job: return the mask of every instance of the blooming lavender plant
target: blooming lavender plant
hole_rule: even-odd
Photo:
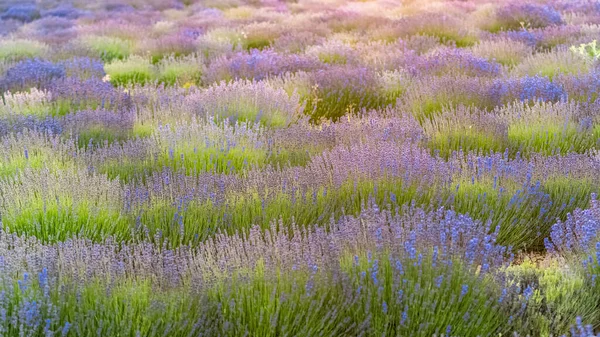
[[[41,89],[48,88],[52,80],[65,76],[65,72],[64,68],[51,62],[38,59],[31,60],[23,60],[7,70],[0,80],[0,87],[3,91],[12,90],[12,91],[27,90],[32,87]]]

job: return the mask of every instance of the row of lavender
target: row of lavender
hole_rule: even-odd
[[[140,1],[46,1],[0,3],[0,336],[490,336],[494,335],[591,336],[600,325],[599,242],[600,214],[595,195],[600,189],[599,49],[594,40],[600,30],[600,5],[586,1],[517,2],[297,1]]]

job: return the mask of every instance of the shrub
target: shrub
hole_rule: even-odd
[[[506,66],[514,66],[518,64],[533,52],[532,48],[525,43],[504,38],[505,39],[491,40],[484,40],[479,42],[471,49],[474,55],[485,58],[489,60],[494,61]]]
[[[117,37],[101,36],[87,36],[82,38],[82,43],[105,62],[111,62],[115,60],[123,60],[127,58],[131,52],[132,47],[132,43]]]
[[[72,170],[53,172],[46,169],[36,171],[25,170],[11,178],[0,180],[0,190],[4,197],[0,205],[3,216],[3,225],[6,231],[38,237],[42,242],[56,242],[63,241],[76,235],[81,235],[91,239],[100,240],[107,235],[113,235],[121,240],[128,231],[126,222],[120,212],[122,196],[117,182],[108,180],[105,176],[89,174]]]
[[[381,85],[378,80],[375,74],[364,68],[336,67],[332,67],[326,69],[317,71],[309,76],[310,92],[303,97],[306,102],[305,113],[310,116],[313,121],[318,121],[323,118],[326,119],[337,120],[343,116],[355,114],[364,109],[367,110],[385,107],[395,103],[396,97],[387,95],[379,90]],[[392,90],[392,95],[396,92]]]
[[[420,35],[431,36],[436,38],[440,43],[445,44],[449,43],[454,44],[458,47],[465,47],[474,45],[479,40],[472,28],[466,25],[460,20],[450,16],[431,13],[411,16],[403,19],[397,24],[397,28],[401,37]]]
[[[399,104],[413,114],[417,120],[421,121],[434,118],[442,112],[444,108],[453,108],[459,105],[472,106],[482,109],[492,108],[495,102],[491,100],[488,92],[492,84],[489,80],[464,76],[457,76],[447,75],[439,77],[423,77],[413,81],[407,89],[405,94],[399,98]]]
[[[28,90],[31,88],[35,88],[42,89],[49,88],[54,79],[65,77],[65,70],[63,66],[55,64],[51,62],[38,59],[30,59],[28,60],[20,61],[6,71],[4,75],[0,79],[0,89],[18,91]]]
[[[263,50],[253,50],[248,53],[237,53],[228,58],[221,58],[215,61],[211,62],[203,78],[205,83],[217,83],[221,81],[231,81],[237,79],[261,80],[287,73],[292,73],[300,71],[310,71],[318,69],[322,66],[316,61],[307,57],[296,55],[280,54],[269,49]]]
[[[48,46],[43,43],[36,41],[21,39],[3,39],[0,43],[0,61],[20,61],[29,58],[33,58],[45,56],[49,51]]]
[[[508,78],[495,80],[490,87],[488,95],[491,101],[496,105],[503,105],[518,100],[522,102],[559,102],[567,99],[567,94],[561,84],[553,82],[546,77],[537,76],[527,76],[520,78]]]
[[[501,7],[496,10],[494,19],[487,25],[486,29],[492,32],[496,32],[502,30],[517,30],[523,27],[528,28],[540,28],[552,25],[559,25],[563,23],[560,13],[547,5],[539,5],[531,3],[525,3],[521,4],[511,3]]]
[[[568,51],[553,53],[538,53],[525,59],[523,62],[514,68],[515,74],[522,76],[541,76],[549,78],[551,80],[559,74],[574,74],[572,75],[587,73],[591,68],[591,63],[588,61],[579,57]]]
[[[193,85],[198,86],[201,84],[202,75],[206,70],[201,58],[195,55],[191,55],[183,58],[178,58],[171,56],[162,60],[157,66],[157,78],[158,82],[170,85],[179,85],[185,87],[189,87]]]
[[[0,18],[4,20],[11,20],[9,19],[17,20],[25,22],[30,22],[40,18],[40,13],[38,9],[37,9],[35,5],[27,4],[20,5],[15,5],[8,8],[5,12],[0,15]]]
[[[128,59],[123,61],[115,61],[105,65],[105,71],[109,77],[109,81],[115,86],[138,85],[143,85],[148,82],[149,82],[155,77],[154,72],[155,70],[149,60],[145,58],[137,56],[133,56]]]
[[[247,122],[260,124],[270,127],[285,127],[302,115],[302,106],[297,95],[289,96],[283,89],[276,89],[272,86],[263,82],[253,82],[240,80],[230,83],[221,82],[220,84],[211,86],[195,95],[190,97],[190,101],[193,105],[192,109],[201,117],[218,121],[227,121],[233,124],[240,122]]]

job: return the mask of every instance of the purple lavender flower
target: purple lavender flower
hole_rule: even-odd
[[[32,4],[24,4],[20,5],[15,5],[9,8],[3,13],[0,15],[0,19],[7,20],[11,19],[26,22],[30,22],[35,20],[40,17],[40,13],[36,6]]]
[[[551,7],[547,5],[539,5],[531,3],[524,3],[520,4],[512,3],[499,8],[496,13],[497,29],[516,30],[521,28],[522,22],[526,28],[538,28],[553,25],[559,25],[563,23],[560,13],[555,10]]]
[[[489,94],[491,99],[498,105],[509,103],[516,99],[522,101],[547,101],[554,102],[566,100],[567,94],[562,86],[549,80],[548,78],[537,75],[535,76],[526,76],[522,78],[514,79],[504,79],[496,80],[491,87]]]
[[[41,88],[45,88],[49,87],[53,80],[65,76],[65,72],[64,68],[51,62],[38,59],[27,59],[16,64],[7,70],[5,74],[0,79],[0,89],[5,91],[10,90],[15,91],[26,90],[32,87]]]

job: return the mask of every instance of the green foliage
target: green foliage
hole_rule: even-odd
[[[100,241],[110,235],[120,240],[129,236],[129,226],[121,211],[120,197],[117,192],[115,182],[108,181],[106,177],[84,174],[73,169],[54,172],[45,169],[36,171],[25,170],[13,180],[0,181],[0,193],[5,195],[0,204],[2,215],[3,228],[8,232],[38,237],[42,242],[54,242],[63,241],[76,235]],[[6,196],[6,191],[12,191]]]
[[[527,123],[519,122],[508,126],[508,141],[511,147],[514,151],[529,152],[533,151],[547,155],[556,154],[565,154],[569,152],[583,153],[596,147],[598,139],[592,130],[581,130],[579,126],[573,122],[567,121],[563,123],[549,121],[534,123]]]
[[[370,318],[369,336],[432,336],[445,334],[449,328],[452,336],[487,336],[505,333],[512,330],[505,314],[511,309],[500,302],[501,289],[490,275],[480,275],[466,266],[463,261],[456,260],[451,263],[435,264],[431,252],[421,248],[419,257],[395,259],[387,256],[366,256],[363,252],[352,261],[349,257],[342,263],[352,276],[356,287],[360,289],[360,296],[356,304],[350,307],[350,315],[355,321]]]
[[[130,55],[133,46],[131,42],[120,38],[107,36],[87,36],[82,39],[83,44],[97,54],[104,62],[109,63],[118,60],[124,60]]]
[[[108,145],[112,144],[116,142],[121,142],[126,140],[130,138],[130,130],[118,130],[102,125],[89,125],[84,129],[79,131],[77,135],[77,141],[79,148],[85,148],[89,146],[99,146]]]
[[[195,57],[189,57],[181,59],[178,59],[172,56],[164,59],[158,64],[158,73],[157,78],[158,82],[168,85],[175,85],[177,84],[184,87],[188,87],[192,85],[200,85],[203,71],[203,64]]]
[[[548,233],[556,218],[548,215],[546,210],[549,200],[547,196],[533,186],[521,185],[509,179],[492,178],[488,176],[483,176],[477,179],[458,179],[454,185],[456,189],[453,205],[457,212],[467,214],[486,223],[490,222],[492,232],[499,226],[498,242],[504,245],[527,249],[539,249],[543,244],[544,235]]]
[[[585,321],[593,320],[600,315],[600,295],[590,281],[585,276],[582,270],[578,266],[572,269],[555,261],[541,262],[548,265],[537,265],[527,259],[523,264],[508,267],[507,276],[523,288],[530,286],[534,291],[527,304],[527,311],[519,325],[521,325],[520,332],[524,335],[534,335],[547,337],[562,333],[568,333],[571,327],[575,325],[578,315]]]
[[[33,58],[45,56],[49,53],[49,47],[45,44],[35,40],[17,39],[0,39],[0,61],[18,61],[29,58]]]
[[[307,271],[284,272],[279,270],[266,272],[264,262],[259,260],[253,268],[254,272],[248,277],[234,277],[230,280],[222,282],[211,293],[210,298],[220,304],[221,312],[224,321],[234,323],[231,328],[224,336],[238,336],[247,333],[258,336],[310,336],[323,335],[330,336],[353,335],[360,331],[361,327],[357,323],[345,316],[346,306],[351,303],[344,296],[343,288],[339,285],[328,280],[326,275],[309,276]]]
[[[431,151],[447,159],[453,152],[461,150],[465,152],[476,151],[480,151],[484,153],[497,152],[501,152],[505,150],[507,146],[506,142],[503,138],[475,127],[461,125],[457,127],[437,130],[431,135],[427,145],[433,150]]]
[[[576,75],[586,73],[592,69],[592,63],[590,60],[579,57],[567,51],[558,52],[538,53],[531,56],[526,59],[514,68],[514,72],[520,76],[534,76],[538,75],[549,78],[551,80],[558,75]]]
[[[155,233],[162,232],[162,239],[175,245],[201,242],[212,236],[218,231],[224,231],[230,234],[245,232],[255,224],[265,229],[271,226],[273,219],[279,219],[283,230],[294,224],[298,226],[311,226],[315,225],[327,227],[332,219],[339,219],[343,214],[355,215],[359,214],[364,204],[371,199],[382,205],[389,203],[391,194],[396,196],[398,204],[408,203],[414,199],[418,204],[431,202],[433,190],[417,193],[417,187],[404,184],[399,180],[390,180],[375,182],[362,179],[356,183],[348,181],[338,188],[320,188],[304,192],[298,191],[291,193],[277,193],[267,196],[259,194],[258,191],[249,191],[243,194],[227,194],[223,202],[217,203],[211,200],[204,202],[175,199],[156,199],[136,210],[134,215],[139,216],[139,222],[148,229],[151,239]]]
[[[47,169],[53,172],[60,171],[75,167],[75,161],[61,153],[53,149],[40,146],[33,146],[30,148],[25,148],[17,152],[8,153],[4,156],[0,158],[0,178],[9,178],[13,177],[18,173],[27,170],[36,170]]]
[[[121,61],[115,61],[105,65],[105,70],[109,78],[110,82],[116,86],[122,86],[134,84],[141,85],[151,81],[155,76],[155,68],[147,59],[137,56],[133,56],[128,59]]]
[[[600,55],[600,48],[598,48],[596,44],[596,39],[591,42],[586,44],[586,43],[581,44],[577,47],[578,46],[571,46],[570,49],[572,52],[582,56],[583,57],[588,58],[592,60],[597,60]]]
[[[316,122],[323,118],[335,121],[344,116],[356,114],[363,109],[369,110],[384,107],[395,104],[397,96],[402,92],[393,92],[386,94],[379,91],[378,88],[364,88],[360,91],[350,88],[325,88],[317,86],[313,86],[310,94],[305,99],[306,105],[304,111],[310,116],[312,121]]]
[[[250,145],[246,146],[242,144],[230,147],[226,144],[215,145],[208,147],[187,143],[171,147],[165,146],[155,153],[149,153],[143,158],[124,158],[106,161],[98,168],[100,172],[105,173],[112,178],[118,177],[126,182],[136,177],[169,168],[177,172],[184,172],[188,174],[196,174],[204,172],[229,173],[240,172],[253,166],[264,166],[267,161],[267,151]]]

